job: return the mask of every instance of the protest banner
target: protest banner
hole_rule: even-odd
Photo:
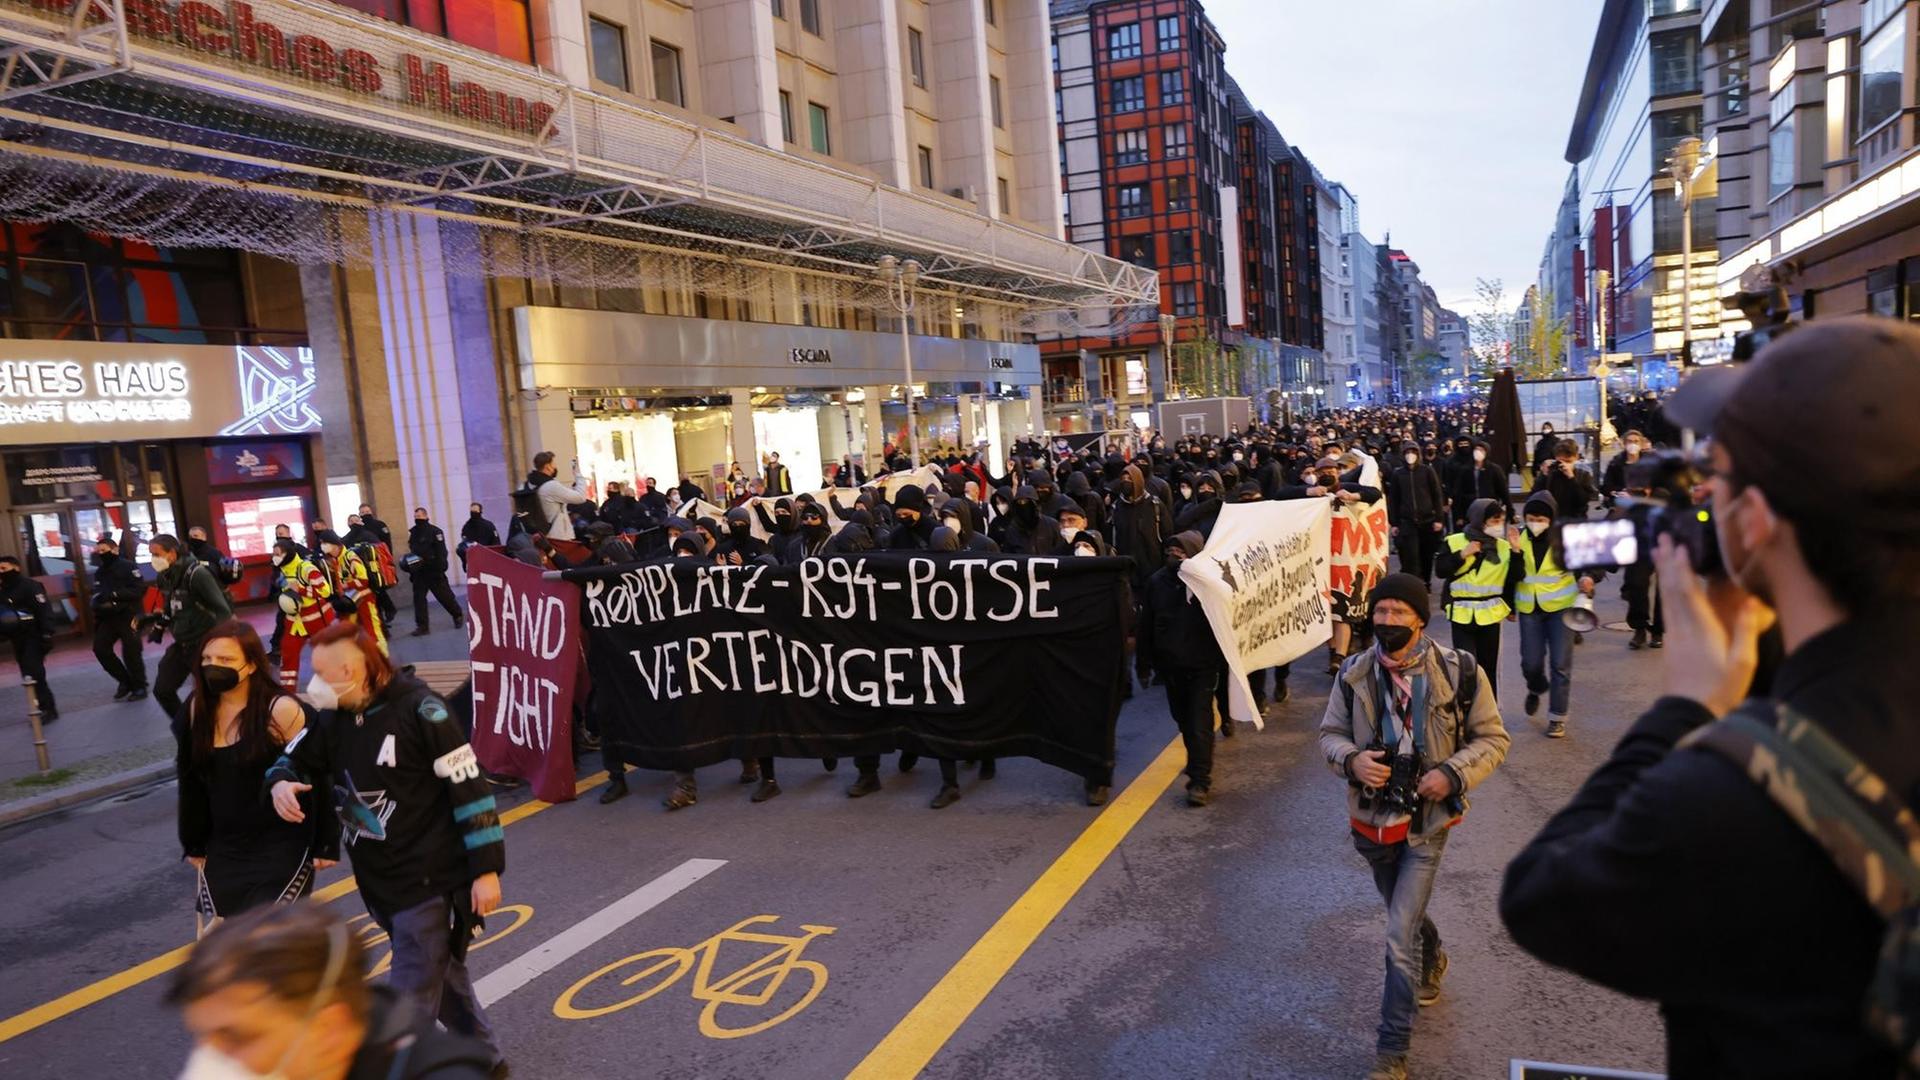
[[[1384,500],[1370,505],[1362,502],[1345,504],[1333,511],[1330,532],[1329,601],[1335,620],[1360,621],[1366,617],[1365,605],[1374,585],[1385,575],[1391,543],[1386,504]]]
[[[1112,767],[1114,726],[1120,704],[1124,647],[1121,585],[1132,564],[1118,558],[933,557],[902,555],[810,560],[791,566],[711,567],[687,560],[566,572],[582,586],[588,663],[597,688],[593,706],[599,732],[630,764],[652,769],[693,769],[741,757],[821,758],[903,751],[959,759],[1028,756],[1104,783]]]
[[[469,548],[468,629],[472,675],[473,727],[470,742],[481,765],[489,771],[526,779],[539,799],[553,803],[574,799],[574,767],[571,738],[575,693],[585,693],[580,627],[580,587],[564,581],[543,579],[543,570],[506,557],[495,548]]]
[[[1249,686],[1249,673],[1289,663],[1330,638],[1332,625],[1327,599],[1329,571],[1330,523],[1336,516],[1325,499],[1223,505],[1205,548],[1181,565],[1180,576],[1201,604],[1228,664],[1228,705],[1231,718],[1264,726]]]

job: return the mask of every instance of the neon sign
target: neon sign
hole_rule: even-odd
[[[129,421],[183,421],[191,419],[190,382],[186,365],[178,361],[100,361],[85,365],[73,360],[53,361],[0,361],[0,424],[61,423],[109,423]]]

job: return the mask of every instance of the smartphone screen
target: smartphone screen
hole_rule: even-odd
[[[1623,518],[1617,520],[1583,523],[1570,523],[1562,526],[1561,535],[1566,567],[1571,571],[1598,567],[1603,568],[1624,567],[1638,562],[1640,557],[1634,521]]]

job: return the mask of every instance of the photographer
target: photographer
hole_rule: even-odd
[[[1501,914],[1515,941],[1536,956],[1617,990],[1662,1003],[1671,1077],[1893,1077],[1896,1054],[1862,1023],[1863,1008],[1888,925],[1822,843],[1749,775],[1760,766],[1735,763],[1714,739],[1739,728],[1715,720],[1736,712],[1773,727],[1783,705],[1820,731],[1863,765],[1847,789],[1868,790],[1876,773],[1888,801],[1920,806],[1919,670],[1911,661],[1911,614],[1920,600],[1920,433],[1901,404],[1920,400],[1920,330],[1892,320],[1860,318],[1813,322],[1769,346],[1751,364],[1696,373],[1667,406],[1674,419],[1711,436],[1710,526],[1659,538],[1657,568],[1670,622],[1664,695],[1640,716],[1605,763],[1506,870]],[[1771,680],[1771,696],[1742,703],[1755,673],[1758,636],[1776,615],[1787,655]],[[1809,444],[1848,464],[1817,486],[1801,482]],[[1777,782],[1798,784],[1774,762]]]
[[[1633,632],[1627,648],[1636,651],[1649,646],[1655,649],[1663,648],[1665,627],[1661,600],[1652,590],[1653,572],[1651,560],[1642,559],[1624,568],[1622,596],[1627,604],[1627,623]],[[1645,478],[1637,475],[1644,470],[1640,465],[1647,448],[1647,438],[1638,430],[1628,430],[1623,438],[1623,451],[1608,464],[1603,485],[1607,504],[1611,507],[1625,496],[1649,496]]]
[[[1561,439],[1555,446],[1553,459],[1542,466],[1532,487],[1532,493],[1546,492],[1551,494],[1558,507],[1560,520],[1585,521],[1590,507],[1600,494],[1590,471],[1579,462],[1579,446],[1572,439]]]
[[[191,555],[176,537],[163,533],[148,541],[151,563],[156,572],[155,585],[162,597],[162,609],[152,621],[148,641],[157,644],[166,630],[171,629],[173,639],[157,665],[152,696],[170,719],[178,716],[182,702],[179,691],[192,676],[199,663],[203,638],[214,626],[232,617],[231,603],[216,578],[214,570]]]
[[[1385,577],[1370,594],[1375,644],[1344,662],[1319,727],[1321,751],[1332,770],[1349,784],[1350,826],[1355,847],[1368,863],[1387,910],[1387,970],[1371,1080],[1405,1080],[1415,1006],[1437,1002],[1448,963],[1437,929],[1425,913],[1449,831],[1465,814],[1465,793],[1484,781],[1504,759],[1510,740],[1501,722],[1492,683],[1478,672],[1473,656],[1441,646],[1424,635],[1430,602],[1425,584],[1412,574],[1396,573]]]
[[[140,604],[148,588],[133,561],[119,556],[117,541],[109,535],[101,537],[95,546],[92,604],[94,618],[93,651],[103,670],[117,682],[115,700],[140,700],[149,695],[137,619]]]

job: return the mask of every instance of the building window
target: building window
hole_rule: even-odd
[[[984,0],[984,12],[985,22],[989,25],[997,25],[997,13],[995,0]]]
[[[1113,111],[1119,113],[1138,111],[1145,108],[1144,77],[1134,76],[1115,80],[1112,85]]]
[[[1859,132],[1863,137],[1900,113],[1904,76],[1906,41],[1906,13],[1904,8],[1871,38],[1860,49],[1860,81]]]
[[[1797,158],[1794,136],[1795,130],[1795,117],[1790,111],[1785,119],[1771,130],[1768,152],[1769,162],[1769,202],[1779,198],[1792,190],[1795,185]]]
[[[934,188],[933,152],[928,146],[918,146],[916,151],[919,182],[922,187],[929,188]]]
[[[910,75],[914,85],[921,88],[926,88],[926,75],[923,36],[920,30],[909,27],[908,32],[908,54]]]
[[[816,153],[831,154],[829,121],[829,110],[824,106],[814,102],[808,102],[811,147]]]
[[[1006,216],[1011,213],[1011,203],[1009,181],[1004,177],[997,177],[996,180],[998,200],[1001,213]]]
[[[786,15],[784,7],[784,0],[771,0],[771,7],[772,15],[776,18],[784,19]]]
[[[1142,53],[1140,29],[1138,23],[1129,23],[1109,28],[1107,34],[1107,45],[1110,59],[1119,59],[1139,57]]]
[[[794,132],[791,94],[781,89],[778,94],[783,142],[791,144],[794,140]]]
[[[1156,44],[1159,52],[1177,51],[1181,46],[1181,20],[1177,17],[1164,17],[1157,20],[1156,27]]]
[[[1650,36],[1649,55],[1652,67],[1653,95],[1658,96],[1697,93],[1701,88],[1698,63],[1699,32],[1697,28],[1656,33]]]
[[[1168,262],[1170,267],[1192,262],[1194,255],[1193,234],[1189,231],[1183,230],[1168,234]]]
[[[1000,79],[996,76],[989,75],[989,89],[992,123],[995,128],[1005,128],[1002,101],[1002,87]]]
[[[808,33],[818,36],[822,34],[821,25],[820,0],[800,0],[800,8],[802,28]]]
[[[1159,76],[1160,104],[1165,105],[1184,103],[1187,99],[1185,73],[1181,70],[1161,72]]]
[[[1134,129],[1117,132],[1115,138],[1115,162],[1121,165],[1145,163],[1149,156],[1146,141],[1146,134],[1144,129]]]
[[[1163,156],[1168,159],[1186,157],[1190,152],[1190,126],[1185,123],[1165,125],[1164,132]]]
[[[624,28],[597,17],[590,17],[591,63],[594,78],[624,91],[630,89]]]
[[[1172,285],[1173,313],[1176,317],[1190,317],[1198,314],[1197,288],[1194,283],[1180,282]]]
[[[681,54],[679,49],[656,40],[650,40],[650,51],[653,73],[653,95],[656,100],[664,101],[676,106],[685,106],[684,91],[681,68]]]
[[[1146,190],[1144,185],[1124,185],[1118,188],[1118,202],[1119,216],[1123,218],[1144,216],[1147,212]]]
[[[1184,211],[1191,208],[1190,186],[1187,177],[1171,177],[1166,182],[1166,210],[1171,211]]]

